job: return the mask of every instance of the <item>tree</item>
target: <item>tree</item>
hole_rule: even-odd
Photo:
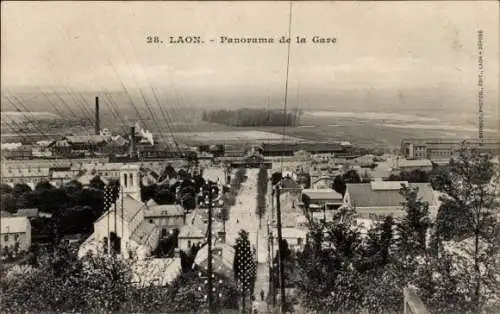
[[[253,254],[248,236],[248,232],[244,230],[240,230],[238,238],[236,240],[234,261],[233,262],[233,267],[234,277],[242,297],[242,301],[243,311],[245,311],[246,297],[253,294],[256,277],[256,263],[254,254]]]
[[[153,184],[149,185],[141,186],[141,201],[145,203],[154,198],[156,194],[158,189],[158,185],[156,184]]]
[[[16,200],[13,194],[11,193],[2,193],[0,198],[1,206],[0,205],[1,210],[4,210],[11,213],[15,213],[17,209],[16,204]]]
[[[311,177],[309,173],[303,173],[298,176],[297,182],[301,185],[302,185],[307,189],[311,187]]]
[[[486,261],[494,257],[481,254],[482,242],[487,243],[487,248],[493,251],[498,249],[495,234],[497,227],[497,220],[495,216],[495,209],[498,205],[495,200],[499,174],[498,170],[491,161],[489,156],[468,148],[464,143],[458,152],[457,157],[450,160],[449,172],[440,172],[432,179],[436,189],[444,193],[442,200],[445,204],[439,210],[437,224],[440,238],[449,238],[451,232],[450,227],[457,224],[463,233],[455,236],[469,237],[473,240],[472,245],[473,250],[474,290],[471,297],[475,305],[475,310],[479,310],[484,300],[481,294],[482,285],[485,281],[485,272],[481,270],[481,265],[490,264]]]
[[[361,183],[361,178],[356,170],[352,169],[343,174],[343,181],[346,183]]]
[[[17,183],[19,184],[15,184],[13,188],[13,193],[16,198],[20,196],[29,192],[32,192],[32,190],[27,184],[23,183]]]
[[[429,204],[421,199],[418,194],[418,187],[412,187],[403,185],[400,192],[405,199],[402,204],[403,209],[406,213],[397,226],[399,237],[399,247],[402,253],[413,252],[410,254],[426,252],[427,247],[427,234],[428,230],[431,226],[431,222],[429,216]]]
[[[382,222],[377,222],[376,225],[368,230],[361,252],[362,258],[361,263],[357,268],[362,272],[372,270],[377,268],[384,267],[389,261],[390,250],[394,240],[393,229],[395,222],[391,216],[386,216]]]
[[[2,275],[2,310],[9,312],[27,311],[46,312],[93,312],[97,311],[110,312],[120,311],[121,303],[126,300],[126,291],[129,280],[127,266],[119,260],[107,257],[88,256],[79,260],[65,248],[57,248],[53,254],[40,260],[40,266],[30,273],[17,276],[9,280],[4,280]]]
[[[0,185],[0,194],[13,193],[13,188],[6,184],[2,183]]]
[[[261,219],[263,215],[264,215],[267,207],[266,200],[267,191],[268,187],[268,173],[267,169],[263,168],[260,168],[257,179],[257,200],[256,213]]]
[[[155,194],[153,198],[155,202],[161,205],[168,204],[174,204],[176,200],[176,196],[174,192],[173,194],[171,190],[168,186],[161,185],[159,186],[158,186],[155,192]]]
[[[282,173],[280,172],[274,172],[271,176],[271,184],[274,186],[279,183],[282,180],[283,176],[282,178]]]
[[[54,186],[49,182],[45,180],[36,184],[35,188],[35,192],[39,193],[43,193],[42,192],[54,189]]]
[[[334,181],[332,185],[332,189],[333,189],[337,192],[343,196],[345,196],[344,195],[346,191],[346,185],[342,176],[341,175],[337,175],[334,179]]]
[[[101,190],[103,191],[106,185],[101,179],[100,176],[96,176],[92,178],[89,183],[90,187],[94,189]]]
[[[75,193],[76,191],[80,191],[83,189],[83,185],[78,181],[77,180],[73,180],[65,184],[63,188],[65,189],[66,193],[71,194]]]

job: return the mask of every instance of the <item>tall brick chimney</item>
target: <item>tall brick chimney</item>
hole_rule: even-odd
[[[135,130],[135,126],[130,126],[130,155],[131,157],[135,157],[136,155],[136,141]]]
[[[100,121],[99,104],[99,97],[96,96],[95,99],[95,134],[98,135],[100,134]]]

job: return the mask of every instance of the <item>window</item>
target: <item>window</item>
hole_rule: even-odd
[[[124,187],[127,187],[127,174],[126,173],[123,175],[124,179]]]
[[[299,245],[303,245],[302,244],[303,239],[302,238],[298,238],[297,240],[297,244]]]
[[[188,248],[191,248],[191,242],[192,241],[188,240]]]
[[[9,241],[9,235],[7,234],[5,235],[4,236],[4,241],[7,242]]]
[[[19,238],[19,234],[15,234],[14,237],[15,240],[17,241]]]
[[[153,223],[153,219],[150,219],[149,222],[152,223]]]
[[[130,174],[129,175],[130,186],[133,186],[134,185],[133,180],[133,174],[132,173]]]

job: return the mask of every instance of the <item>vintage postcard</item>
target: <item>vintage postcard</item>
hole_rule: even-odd
[[[1,1],[1,199],[0,271],[2,312],[239,313],[500,313],[499,198],[500,113],[499,94],[499,3],[495,1]]]

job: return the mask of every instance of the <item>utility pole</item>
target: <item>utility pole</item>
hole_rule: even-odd
[[[213,274],[212,265],[212,198],[213,190],[211,185],[209,185],[208,198],[208,233],[207,237],[208,245],[208,268],[207,266],[208,274],[208,286],[207,284],[208,292],[208,308],[210,313],[213,313],[213,302],[212,285],[213,287],[212,280],[212,272]]]
[[[280,204],[280,188],[279,183],[276,186],[276,202],[277,222],[278,244],[278,261],[279,279],[280,283],[281,305],[281,313],[285,313],[285,290],[284,275],[284,271],[282,261],[283,246],[282,235],[281,215]]]

